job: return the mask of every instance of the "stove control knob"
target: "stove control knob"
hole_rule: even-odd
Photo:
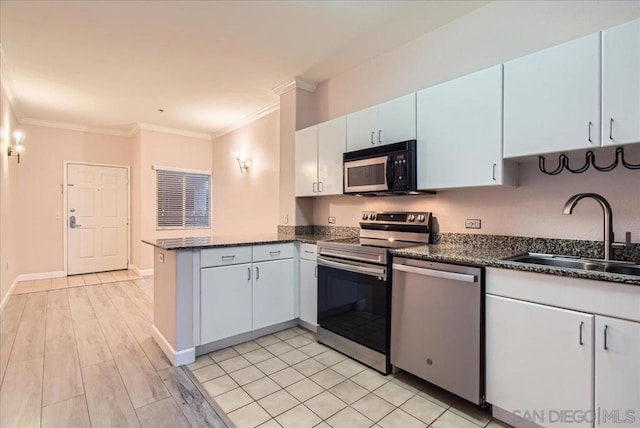
[[[369,217],[369,219],[373,221],[374,220],[376,219],[376,215],[375,213],[371,213]]]
[[[368,213],[363,213],[362,215],[362,219],[365,220],[367,220],[369,217]]]
[[[419,215],[418,216],[417,218],[418,222],[424,222],[425,220],[425,215],[421,215],[423,214]]]
[[[411,213],[408,217],[408,221],[410,222],[414,222],[415,220],[415,216],[412,214]]]

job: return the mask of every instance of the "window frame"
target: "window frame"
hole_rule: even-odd
[[[157,166],[153,165],[152,168],[155,172],[156,217],[156,231],[177,230],[204,230],[212,228],[212,171],[206,171],[171,167]],[[164,172],[181,175],[182,181],[181,185],[182,189],[181,203],[182,225],[177,225],[161,226],[159,220],[160,220],[159,175]],[[187,189],[187,176],[206,176],[209,187],[207,197],[207,226],[199,224],[194,226],[187,225],[189,217],[187,214],[187,199],[186,195]]]

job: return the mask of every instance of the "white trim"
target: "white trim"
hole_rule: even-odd
[[[158,170],[171,171],[188,173],[208,175],[210,176],[212,175],[212,171],[201,170],[176,167],[172,167],[157,165],[152,165],[151,168],[153,170]]]
[[[91,133],[124,137],[131,137],[132,133],[130,131],[118,130],[103,128],[93,127],[81,125],[62,122],[44,120],[32,118],[25,118],[20,120],[20,125],[27,125],[45,127]]]
[[[196,348],[194,347],[179,351],[175,351],[173,348],[156,327],[153,323],[152,325],[152,334],[156,342],[174,366],[180,366],[193,363],[196,357]]]
[[[318,84],[315,82],[297,77],[293,81],[279,85],[271,90],[278,95],[281,95],[291,90],[296,88],[304,90],[308,92],[314,93],[316,89]]]
[[[25,274],[18,274],[16,281],[20,282],[23,281],[35,280],[46,279],[65,277],[66,273],[63,271],[52,271],[48,272],[44,272]]]
[[[146,269],[141,269],[136,266],[132,264],[129,264],[128,268],[138,275],[139,276],[144,277],[149,276],[153,276],[154,272],[154,268]]]
[[[19,281],[17,276],[13,283],[10,287],[7,294],[4,297],[0,303],[0,315],[7,304],[15,289]]]
[[[212,139],[214,140],[218,138],[242,127],[267,115],[271,113],[280,109],[280,104],[281,103],[277,102],[262,108],[229,125],[224,127],[217,131],[212,135]]]
[[[146,130],[159,132],[189,137],[202,139],[210,141],[212,140],[212,135],[185,130],[174,128],[164,127],[156,125],[146,123],[142,123],[138,122],[133,128],[129,135],[133,135],[141,130]]]
[[[127,258],[128,264],[131,259],[131,222],[132,215],[131,192],[131,167],[127,165],[123,165],[96,163],[75,161],[69,161],[65,160],[63,163],[63,183],[62,187],[63,199],[63,214],[62,218],[63,238],[63,258],[64,276],[66,276],[68,272],[68,248],[67,225],[68,202],[67,199],[68,179],[67,168],[70,164],[94,166],[120,168],[125,168],[127,171],[127,201],[128,205],[127,216]]]

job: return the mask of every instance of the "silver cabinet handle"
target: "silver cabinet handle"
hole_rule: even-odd
[[[304,252],[309,254],[313,254],[316,252],[308,250],[304,250]]]
[[[279,250],[277,251],[271,251],[268,253],[272,256],[275,256],[280,255],[281,251]]]
[[[252,280],[251,279],[251,268],[249,267],[247,268],[248,274],[248,281]]]
[[[373,145],[375,144],[373,139],[374,137],[375,132],[373,130],[371,133],[371,144]]]
[[[313,185],[313,193],[317,193],[317,182],[314,182]]]
[[[382,130],[379,130],[378,133],[378,143],[382,144],[381,135]]]
[[[496,169],[497,165],[495,162],[493,165],[493,176],[492,174],[493,181],[496,181]]]
[[[608,350],[607,337],[607,335],[608,325],[605,325],[604,328],[604,350]]]
[[[592,140],[591,133],[592,123],[593,122],[589,121],[588,126],[588,140],[591,144],[593,142]]]
[[[260,277],[259,272],[259,267],[256,266],[256,280],[259,280]]]
[[[318,267],[316,263],[315,270],[315,278],[318,278]]]
[[[233,260],[235,257],[235,255],[224,255],[226,256],[222,256],[222,260]]]
[[[426,276],[434,277],[459,281],[466,282],[475,283],[477,279],[476,275],[465,274],[429,269],[421,268],[399,264],[393,263],[393,269],[395,270]]]
[[[613,125],[614,119],[612,118],[610,118],[609,131],[609,139],[613,141],[612,132]]]
[[[323,191],[323,182],[318,182],[318,193],[324,192]]]
[[[582,346],[584,344],[583,341],[583,328],[584,322],[580,322],[579,329],[579,344]]]

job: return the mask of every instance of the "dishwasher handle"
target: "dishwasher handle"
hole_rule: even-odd
[[[423,268],[393,263],[393,269],[395,270],[426,276],[434,277],[453,280],[473,283],[477,282],[477,275],[465,274],[453,272]]]

